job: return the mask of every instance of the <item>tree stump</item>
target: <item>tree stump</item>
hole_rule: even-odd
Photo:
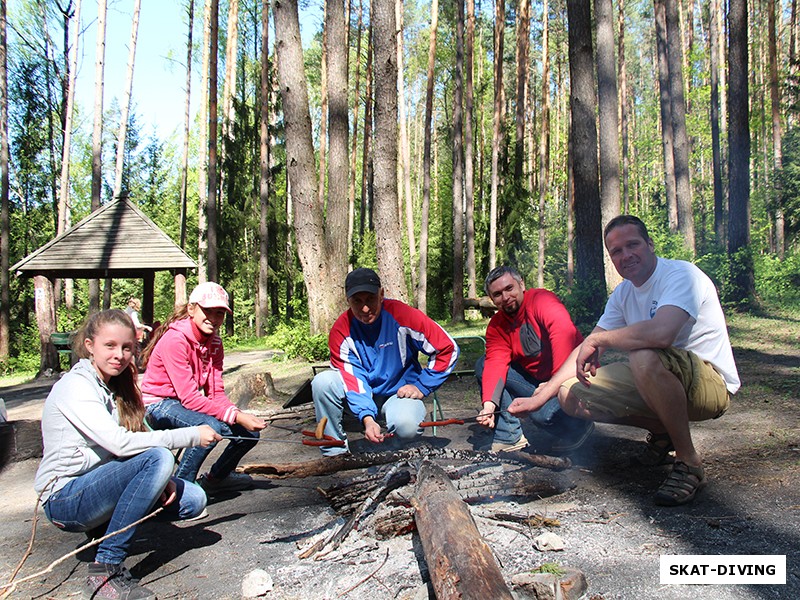
[[[426,461],[419,470],[415,495],[412,499],[417,527],[437,600],[476,599],[509,600],[513,599],[490,549],[480,534],[467,506],[460,498],[444,470]]]

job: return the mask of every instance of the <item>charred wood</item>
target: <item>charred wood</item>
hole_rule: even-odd
[[[459,460],[474,463],[499,462],[536,466],[554,470],[568,469],[572,462],[566,458],[529,454],[522,452],[510,452],[499,454],[488,452],[446,449],[435,449],[425,446],[405,449],[400,451],[359,454],[348,454],[318,459],[300,463],[268,463],[243,465],[238,470],[245,473],[262,475],[273,479],[296,478],[325,475],[342,471],[359,469],[396,462],[423,459]]]

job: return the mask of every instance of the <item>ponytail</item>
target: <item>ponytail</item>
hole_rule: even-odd
[[[140,361],[143,370],[145,370],[150,357],[156,345],[160,339],[169,328],[172,323],[182,319],[188,317],[188,303],[176,308],[167,320],[154,331],[147,345],[141,354]]]

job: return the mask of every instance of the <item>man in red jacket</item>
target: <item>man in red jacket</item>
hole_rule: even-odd
[[[486,355],[477,361],[476,376],[480,384],[483,407],[478,420],[480,424],[494,429],[494,442],[491,449],[496,452],[522,449],[528,445],[519,419],[506,412],[514,398],[531,396],[540,384],[550,379],[582,339],[568,312],[556,295],[545,289],[525,289],[524,281],[516,268],[501,266],[490,271],[485,282],[485,290],[498,310],[489,322],[486,333]],[[561,410],[556,396],[530,416],[531,420],[545,431],[558,438],[550,451],[563,453],[575,450],[583,444],[593,429],[593,423],[569,416]]]

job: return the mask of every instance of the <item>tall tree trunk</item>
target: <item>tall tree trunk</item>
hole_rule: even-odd
[[[141,0],[134,0],[128,61],[125,92],[121,113],[117,142],[117,147],[115,173],[115,179],[113,191],[113,198],[119,197],[122,191],[122,182],[125,153],[125,149],[133,81],[136,47],[137,42]]]
[[[180,248],[185,249],[187,229],[187,210],[188,176],[189,149],[191,116],[191,101],[192,47],[194,12],[194,0],[189,0],[188,7],[188,23],[186,69],[186,78],[185,82],[186,92],[186,99],[184,107],[184,117],[183,144],[180,191],[180,204],[181,208],[180,221]],[[268,2],[264,2],[265,6],[268,6]]]
[[[603,229],[608,222],[619,214],[620,199],[619,180],[619,120],[618,116],[619,98],[617,91],[617,73],[614,61],[614,9],[610,0],[595,0],[595,17],[597,21],[597,94],[600,113],[599,121],[600,125],[600,209]],[[614,289],[621,280],[608,254],[604,251],[603,256],[606,278],[606,284],[610,290]]]
[[[58,204],[57,235],[63,233],[70,225],[71,218],[70,213],[71,209],[69,201],[70,179],[70,158],[71,140],[77,72],[77,60],[80,35],[80,22],[81,0],[76,0],[73,18],[75,22],[71,46],[67,44],[67,34],[70,15],[68,10],[63,11],[65,35],[65,54],[69,54],[65,67],[67,83],[63,91],[64,110],[62,116],[63,129],[62,136],[62,155]],[[74,305],[73,280],[69,279],[64,281],[64,294],[66,307],[70,311]]]
[[[619,106],[622,161],[621,196],[622,209],[625,214],[630,214],[630,196],[629,189],[630,167],[629,142],[628,105],[628,95],[627,72],[625,53],[625,0],[619,0],[618,17],[618,60],[619,82]]]
[[[714,227],[716,242],[719,247],[724,247],[725,234],[724,215],[724,204],[725,200],[723,191],[721,145],[720,122],[720,109],[719,74],[721,67],[720,63],[719,40],[721,33],[721,24],[718,19],[718,5],[721,0],[711,0],[709,12],[710,98],[710,111],[712,146],[712,158],[714,209]]]
[[[77,63],[78,47],[80,39],[80,20],[81,0],[76,0],[74,15],[75,25],[66,68],[68,75],[68,82],[64,91],[65,97],[65,103],[63,117],[62,159],[61,164],[60,187],[58,206],[57,235],[63,233],[68,226],[69,202],[69,184],[71,139],[77,71]],[[70,17],[65,12],[64,16],[65,30]]]
[[[324,207],[325,201],[325,182],[327,170],[328,121],[329,119],[328,106],[328,77],[327,70],[328,60],[327,56],[329,44],[328,43],[328,30],[327,26],[323,29],[322,36],[322,46],[320,72],[320,119],[318,161],[318,177],[317,190],[318,196],[317,200],[320,207]],[[324,10],[325,18],[327,19],[328,10],[326,2]]]
[[[395,15],[397,23],[397,48],[398,76],[397,80],[399,103],[399,122],[402,181],[404,192],[406,235],[408,246],[411,283],[411,289],[416,291],[417,279],[417,271],[416,267],[417,259],[411,179],[410,145],[406,111],[406,102],[404,80],[403,55],[404,48],[403,33],[404,29],[403,22],[403,5],[402,0],[395,0]],[[416,301],[415,296],[412,301]]]
[[[365,104],[364,127],[362,157],[362,174],[360,224],[359,232],[361,241],[363,241],[366,228],[372,230],[372,214],[370,198],[372,194],[371,163],[372,152],[371,148],[373,127],[372,128],[373,116],[373,42],[372,23],[370,22],[368,33],[368,40],[366,74]]]
[[[464,319],[464,311],[463,282],[464,278],[463,225],[463,129],[463,68],[464,58],[463,54],[465,13],[464,0],[457,0],[456,33],[456,60],[454,76],[453,139],[453,291],[452,320],[461,323]]]
[[[599,151],[601,214],[601,224],[603,228],[613,218],[620,214],[619,145],[618,106],[619,102],[616,75],[613,17],[613,8],[611,0],[594,0],[597,34],[597,71],[599,118]],[[610,292],[621,280],[607,253],[603,253],[606,284]]]
[[[397,215],[397,152],[398,148],[397,129],[398,116],[397,107],[397,68],[395,43],[382,43],[373,45],[375,72],[375,124],[374,147],[375,233],[378,266],[387,295],[405,302],[408,296],[405,283],[402,248],[401,244],[402,234]],[[396,30],[394,0],[373,0],[372,5],[373,34],[378,41],[395,40]]]
[[[549,0],[543,0],[542,27],[542,55],[541,59],[542,69],[541,124],[541,130],[538,149],[539,160],[538,193],[538,240],[537,281],[538,287],[544,287],[544,275],[546,255],[546,205],[549,187],[549,180],[550,101],[550,66],[549,43]]]
[[[497,262],[497,222],[499,187],[500,183],[499,160],[502,141],[503,89],[503,65],[505,22],[505,0],[495,0],[494,27],[494,103],[491,170],[491,190],[489,226],[488,270],[494,269]]]
[[[209,281],[218,282],[217,235],[217,157],[218,105],[217,99],[218,87],[217,73],[218,61],[218,24],[219,5],[218,0],[211,0],[210,26],[209,27],[210,41],[208,81],[208,176],[206,204],[205,208],[207,225],[206,237],[207,243],[207,256],[206,273]]]
[[[355,226],[355,202],[356,180],[359,112],[361,102],[360,91],[361,57],[361,47],[363,23],[363,0],[359,0],[359,8],[357,24],[357,34],[355,58],[355,75],[353,117],[353,135],[351,143],[349,189],[348,197],[349,201],[348,208],[348,224],[347,247],[349,252],[353,249]]]
[[[261,67],[260,90],[260,146],[259,203],[259,256],[258,261],[259,269],[258,282],[257,307],[255,317],[255,328],[257,337],[263,337],[267,332],[267,324],[269,316],[268,278],[269,267],[268,254],[270,241],[268,224],[270,188],[271,184],[270,169],[270,137],[269,126],[271,93],[269,63],[269,2],[265,0],[262,4],[261,23]]]
[[[308,297],[309,316],[312,334],[327,333],[341,310],[344,280],[335,280],[330,274],[328,259],[324,243],[325,235],[322,211],[317,206],[316,177],[310,113],[299,21],[297,0],[276,0],[272,6],[275,23],[277,68],[283,105],[286,148],[286,162],[290,189],[291,215],[298,253],[302,265]]]
[[[603,245],[598,173],[595,89],[591,27],[591,9],[590,0],[568,0],[569,56],[571,89],[572,141],[576,236],[576,270],[577,284],[582,290],[581,297],[589,311],[588,318],[593,321],[598,317],[606,298],[606,290],[603,266]]]
[[[730,288],[728,300],[736,302],[743,306],[750,305],[754,296],[754,280],[752,259],[749,248],[750,236],[750,205],[749,201],[750,185],[750,158],[748,56],[748,13],[746,0],[729,0],[729,60],[730,88],[728,96],[729,108],[729,193],[728,252],[731,268]]]
[[[674,139],[673,148],[678,216],[678,229],[684,240],[685,245],[693,256],[695,250],[695,233],[689,172],[689,141],[686,126],[686,110],[682,66],[683,65],[680,29],[678,15],[678,0],[665,0],[668,49],[670,102],[673,134]]]
[[[101,207],[102,176],[102,150],[104,69],[106,22],[106,0],[98,0],[98,13],[95,70],[95,84],[92,147],[91,208],[92,212]],[[88,283],[89,291],[89,313],[100,311],[100,300],[99,279],[90,279]]]
[[[431,20],[429,40],[424,125],[423,158],[423,184],[421,214],[419,258],[419,277],[417,291],[417,307],[425,313],[427,309],[427,270],[429,217],[431,193],[431,127],[433,111],[433,95],[435,68],[435,57],[438,20],[438,0],[432,0],[431,7]]]
[[[228,0],[227,27],[225,53],[225,74],[223,86],[222,103],[221,135],[217,144],[218,156],[216,161],[218,177],[217,220],[223,207],[228,200],[228,180],[232,177],[231,168],[227,166],[228,161],[226,157],[228,150],[236,144],[234,123],[236,118],[233,100],[236,95],[238,59],[239,17],[239,0]]]
[[[8,107],[7,42],[7,13],[6,0],[0,0],[0,360],[5,360],[9,358],[10,314],[9,272],[10,256],[9,185],[8,169],[9,165]]]
[[[781,197],[782,196],[777,175],[782,170],[782,130],[780,104],[780,93],[778,75],[777,46],[776,33],[776,14],[775,0],[768,0],[769,71],[772,126],[773,154],[773,165],[776,182],[772,190],[773,199],[776,207],[775,214],[775,245],[778,256],[783,260],[785,251],[784,226],[784,216]]]
[[[329,0],[326,9],[327,50],[328,68],[327,72],[329,101],[328,117],[329,121],[328,197],[326,212],[326,236],[330,275],[334,280],[343,282],[347,272],[349,249],[346,236],[342,235],[347,225],[348,217],[347,193],[348,187],[348,61],[347,30],[343,0]]]
[[[673,147],[674,143],[670,97],[669,78],[669,67],[666,16],[665,0],[655,0],[654,4],[657,51],[662,143],[664,166],[664,179],[669,229],[674,233],[678,231],[678,215]]]
[[[208,136],[209,132],[208,121],[209,97],[209,71],[211,40],[211,13],[213,0],[206,0],[204,8],[204,16],[203,49],[201,57],[201,64],[202,82],[199,115],[198,119],[200,131],[198,137],[198,195],[199,199],[198,208],[198,280],[201,284],[208,279],[207,272],[208,243],[207,234],[208,227],[207,216],[209,166],[208,153]]]
[[[474,55],[475,20],[475,0],[467,0],[466,15],[465,64],[465,105],[464,128],[465,202],[465,228],[466,262],[468,294],[470,298],[477,298],[476,263],[475,253],[474,190],[474,86],[473,77]]]
[[[50,339],[51,335],[56,329],[56,317],[54,308],[53,287],[53,282],[46,277],[37,274],[34,278],[34,295],[35,311],[39,334],[40,350],[40,365],[37,377],[47,376],[54,372],[59,370],[59,363],[58,354]]]
[[[522,195],[522,189],[524,173],[524,154],[526,103],[527,97],[526,90],[527,74],[528,70],[530,18],[530,0],[517,0],[517,24],[516,65],[517,71],[515,120],[516,132],[514,153],[514,176],[517,193]]]

